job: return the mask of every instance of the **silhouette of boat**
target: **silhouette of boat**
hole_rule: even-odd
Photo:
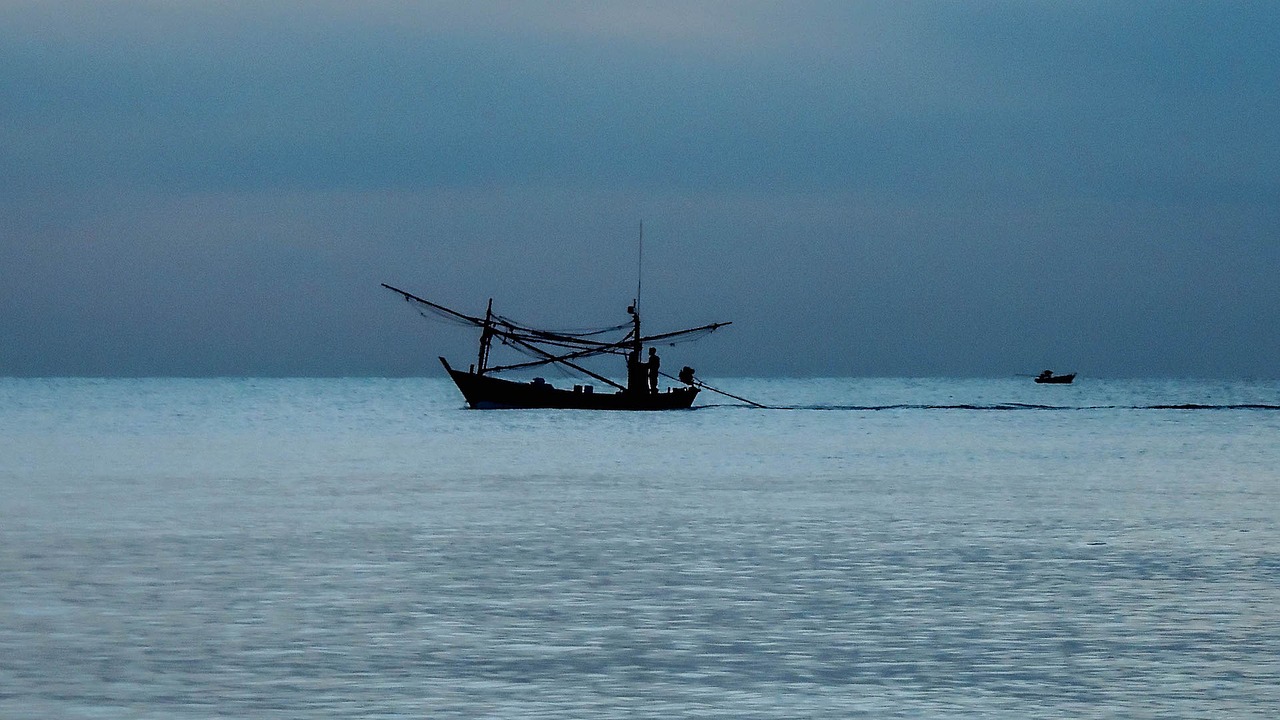
[[[1072,373],[1063,375],[1056,375],[1050,370],[1045,370],[1033,379],[1036,383],[1049,384],[1071,384],[1076,377],[1076,373]]]
[[[631,320],[616,326],[595,330],[569,332],[544,330],[526,326],[494,313],[492,298],[483,317],[465,314],[383,283],[383,287],[401,295],[425,316],[428,312],[451,321],[481,329],[477,361],[466,370],[455,369],[444,357],[438,358],[472,409],[542,408],[608,410],[665,410],[690,408],[703,384],[694,379],[694,370],[686,365],[679,374],[680,387],[670,387],[664,392],[650,391],[647,365],[639,359],[642,345],[655,342],[670,344],[696,339],[732,323],[719,322],[692,328],[647,336],[642,335],[639,311],[634,303],[627,308]],[[599,392],[591,384],[575,384],[572,389],[555,387],[540,377],[526,383],[495,376],[499,373],[555,364],[604,384],[611,391]],[[582,367],[578,361],[599,355],[617,355],[625,358],[628,374],[626,385]],[[494,339],[532,359],[503,365],[490,365],[490,351]]]

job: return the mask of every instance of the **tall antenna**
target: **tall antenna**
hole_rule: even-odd
[[[639,312],[639,302],[641,294],[642,282],[643,256],[643,220],[640,221],[639,236],[638,263],[637,270],[637,289],[634,307],[637,313]]]

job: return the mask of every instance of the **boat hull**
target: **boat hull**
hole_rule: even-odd
[[[624,391],[605,393],[594,393],[589,386],[578,386],[571,390],[556,388],[544,382],[519,382],[453,369],[442,356],[442,364],[463,395],[469,407],[476,409],[573,409],[596,410],[673,410],[690,408],[699,391],[696,387],[673,388],[663,393],[636,393]]]
[[[1076,376],[1075,372],[1067,375],[1056,375],[1048,377],[1036,377],[1034,382],[1042,384],[1068,384],[1072,383]]]

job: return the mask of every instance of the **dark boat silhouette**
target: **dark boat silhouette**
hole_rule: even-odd
[[[1050,370],[1045,370],[1033,379],[1036,383],[1049,384],[1071,384],[1076,377],[1076,373],[1072,373],[1063,375],[1056,375]]]
[[[649,367],[639,359],[642,346],[655,342],[667,344],[695,339],[732,323],[720,322],[677,331],[646,336],[642,335],[639,311],[634,303],[627,309],[632,319],[615,327],[579,332],[549,331],[525,326],[494,313],[492,298],[483,317],[467,315],[383,283],[383,287],[399,294],[423,313],[429,312],[449,320],[481,329],[477,362],[465,370],[455,368],[443,357],[438,358],[472,409],[544,408],[606,410],[665,410],[689,408],[704,385],[695,379],[693,368],[683,367],[677,378],[682,385],[660,392],[650,386]],[[607,386],[608,391],[600,392],[591,384],[575,384],[572,389],[555,387],[540,377],[524,383],[495,376],[500,372],[556,364]],[[617,355],[626,359],[627,383],[623,384],[580,366],[577,361],[598,355]],[[532,359],[501,365],[490,365],[490,350],[494,339]],[[665,373],[658,373],[656,365],[652,372],[671,378]],[[608,337],[626,331],[621,337]]]

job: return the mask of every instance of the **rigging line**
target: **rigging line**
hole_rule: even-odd
[[[542,342],[557,342],[582,346],[601,346],[613,344],[598,340],[588,339],[589,336],[604,334],[608,332],[620,330],[623,326],[576,334],[559,331],[551,331],[525,326],[515,322],[504,316],[498,316],[495,324],[502,328],[496,331],[514,335],[525,334]]]
[[[461,326],[472,326],[472,323],[452,317],[447,316],[430,308],[414,308],[415,312],[422,317],[429,320],[435,320],[449,323]],[[406,298],[407,303],[412,301]]]
[[[650,342],[658,340],[663,340],[687,334],[703,331],[710,333],[722,327],[732,324],[732,321],[713,323],[698,327],[647,336],[641,338],[641,342]]]
[[[509,335],[537,342],[584,348],[594,347],[599,348],[612,346],[616,343],[571,336],[566,336],[523,328],[503,331]]]
[[[528,342],[514,338],[510,338],[511,342],[521,346],[525,349],[534,353],[563,364],[620,390],[625,390],[625,387],[606,377],[563,359],[555,356],[548,352]]]
[[[403,296],[406,300],[420,303],[437,311],[478,326],[484,326],[484,319],[467,315],[438,304],[429,301],[407,292],[382,282],[381,286]]]
[[[539,366],[552,363],[610,353],[615,354],[625,354],[620,347],[579,350],[565,355],[553,356],[548,355],[537,360],[520,363],[489,367],[488,372],[498,372]],[[513,342],[519,341],[523,344],[527,344],[527,340],[513,338]],[[512,349],[525,353],[525,347],[516,347]]]
[[[495,318],[503,324],[514,329],[518,329],[533,332],[545,333],[574,338],[587,337],[623,330],[631,324],[629,321],[609,327],[561,330],[550,330],[535,328],[520,321],[516,321],[508,316],[495,314]]]
[[[626,345],[626,340],[603,343],[555,340],[549,339],[535,335],[520,333],[501,333],[495,333],[497,337],[509,338],[542,346],[557,348],[562,348],[575,353],[581,352],[585,354],[620,352],[622,347]]]
[[[496,337],[512,339],[549,346],[602,352],[606,352],[617,346],[617,342],[584,341],[580,339],[547,337],[540,334],[528,332],[515,332],[507,330],[498,330],[493,333]]]
[[[585,357],[601,354],[625,354],[626,348],[634,341],[630,335],[620,340],[611,342],[589,341],[577,338],[564,338],[522,329],[518,332],[508,329],[494,329],[491,333],[505,343],[511,341],[572,350],[564,358]],[[642,338],[640,342],[659,341],[671,345],[696,340],[712,332],[727,323],[717,323],[711,325],[668,333],[659,334]]]
[[[618,346],[633,338],[633,333],[628,333],[627,337],[617,342],[607,342],[596,340],[589,340],[579,336],[561,334],[518,325],[505,318],[501,318],[493,332],[497,335],[522,339],[527,341],[558,345],[569,347],[597,348],[603,350]],[[640,338],[641,343],[668,340],[698,333],[707,334],[733,323],[729,321],[713,323],[702,326],[646,336]]]

